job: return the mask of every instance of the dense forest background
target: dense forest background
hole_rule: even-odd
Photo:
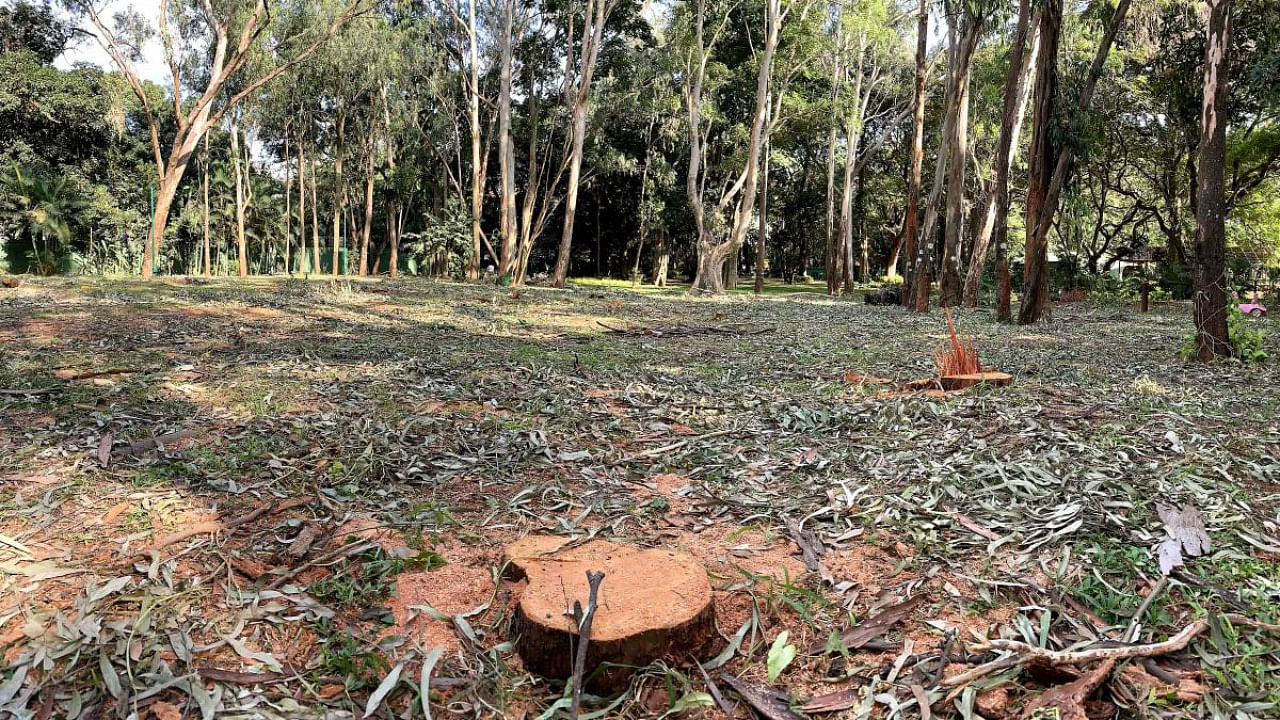
[[[688,282],[714,292],[750,273],[786,280],[824,279],[833,294],[923,269],[939,281],[943,302],[994,303],[1002,264],[1010,268],[1014,293],[1114,291],[1122,277],[1144,275],[1175,299],[1192,293],[1207,17],[1198,3],[947,0],[937,4],[880,0],[698,0],[640,4],[636,0],[334,3],[327,0],[161,2],[158,17],[126,6],[8,0],[0,12],[0,206],[4,211],[1,266],[18,273],[149,273],[175,274],[402,273],[461,277],[489,270],[517,284],[573,275]],[[1267,283],[1276,271],[1280,227],[1280,7],[1275,0],[1237,0],[1228,39],[1224,187],[1227,264],[1233,284]],[[1046,216],[1045,286],[1022,276],[1028,212]],[[114,60],[112,70],[56,62],[69,48],[100,44]],[[1041,206],[1049,170],[1060,153],[1069,163],[1055,206]],[[159,84],[138,74],[143,57],[168,69]]]

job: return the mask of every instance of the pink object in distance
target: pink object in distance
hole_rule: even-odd
[[[1264,317],[1267,313],[1267,308],[1259,302],[1253,301],[1238,304],[1239,311],[1245,314],[1254,317]]]
[[[1247,315],[1251,315],[1255,318],[1263,318],[1267,313],[1267,307],[1259,302],[1253,301],[1251,302],[1243,302],[1240,305],[1240,313]]]

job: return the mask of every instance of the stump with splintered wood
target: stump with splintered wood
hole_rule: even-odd
[[[546,677],[562,679],[572,676],[578,631],[571,612],[575,601],[588,608],[587,571],[604,572],[590,633],[585,668],[588,688],[609,693],[624,688],[633,670],[662,657],[685,658],[705,644],[714,632],[714,610],[710,585],[705,569],[685,553],[660,549],[641,549],[600,540],[572,546],[565,538],[530,536],[507,547],[508,575],[528,582],[519,598],[515,615],[516,647],[527,669]]]
[[[943,389],[948,391],[961,390],[980,385],[985,385],[997,387],[1011,386],[1013,380],[1012,376],[1006,373],[995,371],[983,371],[979,372],[942,376],[940,382]]]
[[[952,316],[949,308],[944,308],[950,337],[948,342],[934,354],[939,376],[939,383],[944,391],[957,391],[980,385],[999,387],[1011,385],[1013,380],[1012,375],[983,368],[979,360],[975,343],[971,337],[960,338],[957,334]]]

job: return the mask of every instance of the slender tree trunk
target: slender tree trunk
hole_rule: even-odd
[[[399,274],[398,271],[398,251],[399,239],[398,212],[397,203],[393,202],[388,205],[388,242],[390,247],[389,272],[391,278],[397,278]]]
[[[917,21],[917,43],[916,47],[913,110],[913,128],[910,155],[910,175],[908,184],[907,203],[904,221],[904,285],[901,304],[906,308],[914,305],[915,263],[919,254],[918,223],[922,178],[925,99],[925,88],[927,76],[927,48],[929,0],[920,0]]]
[[[306,171],[305,146],[300,136],[297,164],[298,184],[299,234],[299,261],[298,269],[300,273],[304,271],[304,262],[311,273],[317,270],[318,258],[313,256],[308,264],[306,261],[307,238],[306,233]]]
[[[289,169],[290,155],[288,134],[286,130],[284,141],[284,160],[283,164],[286,175],[284,198],[286,204],[284,217],[285,221],[284,248],[284,268],[287,275],[292,273],[291,257],[292,235],[292,208],[291,204],[293,180],[293,176]],[[300,192],[303,185],[299,176]],[[301,157],[301,150],[299,146],[299,154]],[[304,247],[299,249],[304,252]]]
[[[656,258],[655,263],[656,264],[653,283],[657,287],[665,287],[667,284],[667,279],[670,257],[670,252],[666,242],[665,231],[661,226],[657,230],[657,237],[655,251]]]
[[[846,155],[843,171],[843,184],[841,197],[839,227],[839,250],[841,258],[842,284],[846,293],[852,292],[855,281],[855,262],[853,246],[853,221],[852,217],[855,174],[861,137],[864,105],[863,90],[865,74],[863,68],[865,57],[866,41],[865,36],[860,37],[854,57],[856,77],[852,93],[852,102],[844,121],[844,128]]]
[[[830,125],[827,147],[826,224],[824,267],[828,295],[838,295],[840,291],[840,276],[838,264],[835,188],[837,143],[840,136],[838,130],[839,123],[833,119]]]
[[[204,277],[211,277],[210,219],[209,180],[209,163],[211,159],[209,147],[209,136],[207,133],[204,138],[205,144],[205,160],[203,170],[203,258],[202,269]]]
[[[780,0],[765,0],[765,29],[763,46],[760,51],[760,63],[757,76],[755,105],[748,142],[747,156],[738,187],[732,225],[727,239],[719,243],[714,243],[705,226],[705,218],[699,219],[698,271],[692,290],[719,294],[724,291],[720,269],[727,259],[733,259],[736,273],[736,259],[752,220],[757,193],[761,154],[770,129],[766,122],[768,113],[773,60],[778,45],[783,14]],[[700,123],[691,122],[692,135],[696,136],[699,132]],[[698,190],[695,214],[701,211],[700,190]],[[691,187],[697,191],[697,175],[689,178]],[[691,155],[700,152],[697,144],[692,142]],[[691,160],[691,173],[697,172],[697,164]]]
[[[963,294],[963,304],[968,307],[977,306],[987,254],[993,234],[997,234],[997,282],[1003,287],[1008,274],[1007,253],[1007,230],[1009,199],[1008,182],[1029,97],[1028,71],[1035,65],[1039,47],[1038,25],[1032,29],[1031,0],[1020,0],[1017,27],[1012,43],[1005,83],[1005,94],[1002,118],[995,159],[995,175],[981,226],[976,236]],[[1029,49],[1027,37],[1031,36]]]
[[[940,275],[939,305],[943,307],[958,305],[962,296],[962,246],[965,224],[965,180],[969,157],[968,140],[969,90],[971,72],[969,55],[956,80],[957,88],[955,95],[956,115],[951,128],[951,139],[949,145],[952,154],[948,170],[946,202],[946,218],[943,262]]]
[[[365,170],[364,219],[361,232],[360,268],[359,275],[367,275],[369,270],[369,254],[371,231],[374,218],[373,211],[375,168],[374,156],[376,148],[373,142],[371,133],[368,148]]]
[[[937,257],[936,238],[937,223],[940,213],[942,193],[947,175],[948,162],[954,154],[951,142],[954,138],[953,127],[957,121],[959,106],[954,99],[959,88],[956,75],[950,73],[944,96],[944,113],[941,135],[942,140],[937,155],[931,188],[926,204],[922,231],[917,239],[913,275],[911,286],[912,299],[908,307],[915,312],[925,312],[928,308]],[[958,67],[961,41],[953,31],[950,36],[949,58],[951,66]]]
[[[498,142],[500,184],[500,226],[502,238],[498,268],[498,275],[514,274],[516,259],[518,231],[511,104],[515,9],[516,0],[502,0],[502,29],[498,36],[499,46],[499,86],[498,109],[499,119]]]
[[[319,238],[320,229],[318,219],[318,208],[316,178],[316,161],[313,155],[310,165],[311,225],[311,241],[312,245],[311,252],[311,273],[318,275],[322,272]],[[303,241],[305,245],[305,237]]]
[[[587,0],[584,14],[580,66],[571,105],[571,153],[563,229],[553,277],[553,286],[564,287],[567,278],[573,229],[577,206],[581,167],[586,129],[586,109],[597,58],[603,36],[603,28],[614,0]]]
[[[1051,123],[1057,100],[1057,57],[1062,18],[1062,0],[1047,0],[1040,15],[1040,34],[1042,45],[1037,71],[1034,94],[1033,130],[1030,151],[1030,166],[1026,207],[1026,242],[1024,258],[1024,285],[1019,322],[1025,324],[1036,321],[1047,310],[1049,285],[1047,258],[1047,236],[1037,232],[1042,216],[1047,210],[1045,203],[1057,150],[1051,130]]]
[[[476,20],[476,4],[479,0],[468,0],[468,39],[470,60],[468,94],[468,115],[471,146],[471,203],[472,251],[466,266],[466,278],[473,280],[479,277],[482,232],[481,227],[481,217],[483,210],[484,169],[481,158],[481,142],[479,112],[479,80]]]
[[[334,163],[335,177],[333,195],[333,228],[332,232],[333,248],[331,261],[332,267],[332,273],[335,277],[339,275],[340,271],[345,271],[345,267],[340,267],[340,254],[342,238],[341,230],[342,216],[345,209],[346,195],[343,179],[343,161],[345,149],[345,108],[339,104],[336,122],[337,140]]]
[[[1233,2],[1229,0],[1208,0],[1202,108],[1198,154],[1194,291],[1194,312],[1197,358],[1203,362],[1231,355],[1233,350],[1227,323],[1227,294],[1225,268],[1225,217],[1227,212],[1224,189],[1229,59]]]
[[[234,171],[236,228],[238,267],[238,275],[243,278],[248,276],[248,267],[245,231],[245,205],[243,185],[243,174],[239,149],[239,133],[236,125],[233,121],[230,128],[231,149]]]
[[[862,163],[859,167],[857,179],[857,189],[854,201],[854,208],[855,214],[858,219],[858,235],[860,239],[860,251],[859,278],[861,282],[866,283],[870,281],[869,247],[869,239],[866,230],[866,164]]]
[[[768,226],[768,193],[770,164],[769,159],[769,144],[767,140],[763,151],[758,220],[758,227],[755,248],[755,273],[753,293],[759,296],[763,292],[766,258],[766,237]]]
[[[855,264],[853,250],[852,205],[854,190],[854,167],[856,162],[858,130],[852,115],[846,119],[845,130],[846,156],[843,171],[843,184],[841,196],[838,251],[841,258],[841,282],[844,292],[852,292],[855,280],[854,273]],[[854,97],[860,97],[856,91]]]

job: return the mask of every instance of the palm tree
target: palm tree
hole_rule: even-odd
[[[17,226],[19,233],[26,231],[32,239],[31,259],[37,273],[47,275],[54,272],[56,255],[70,236],[70,223],[76,212],[86,206],[85,201],[71,191],[65,178],[52,179],[33,174],[14,165],[12,173],[0,179],[12,200],[10,207],[5,209],[10,220]]]

